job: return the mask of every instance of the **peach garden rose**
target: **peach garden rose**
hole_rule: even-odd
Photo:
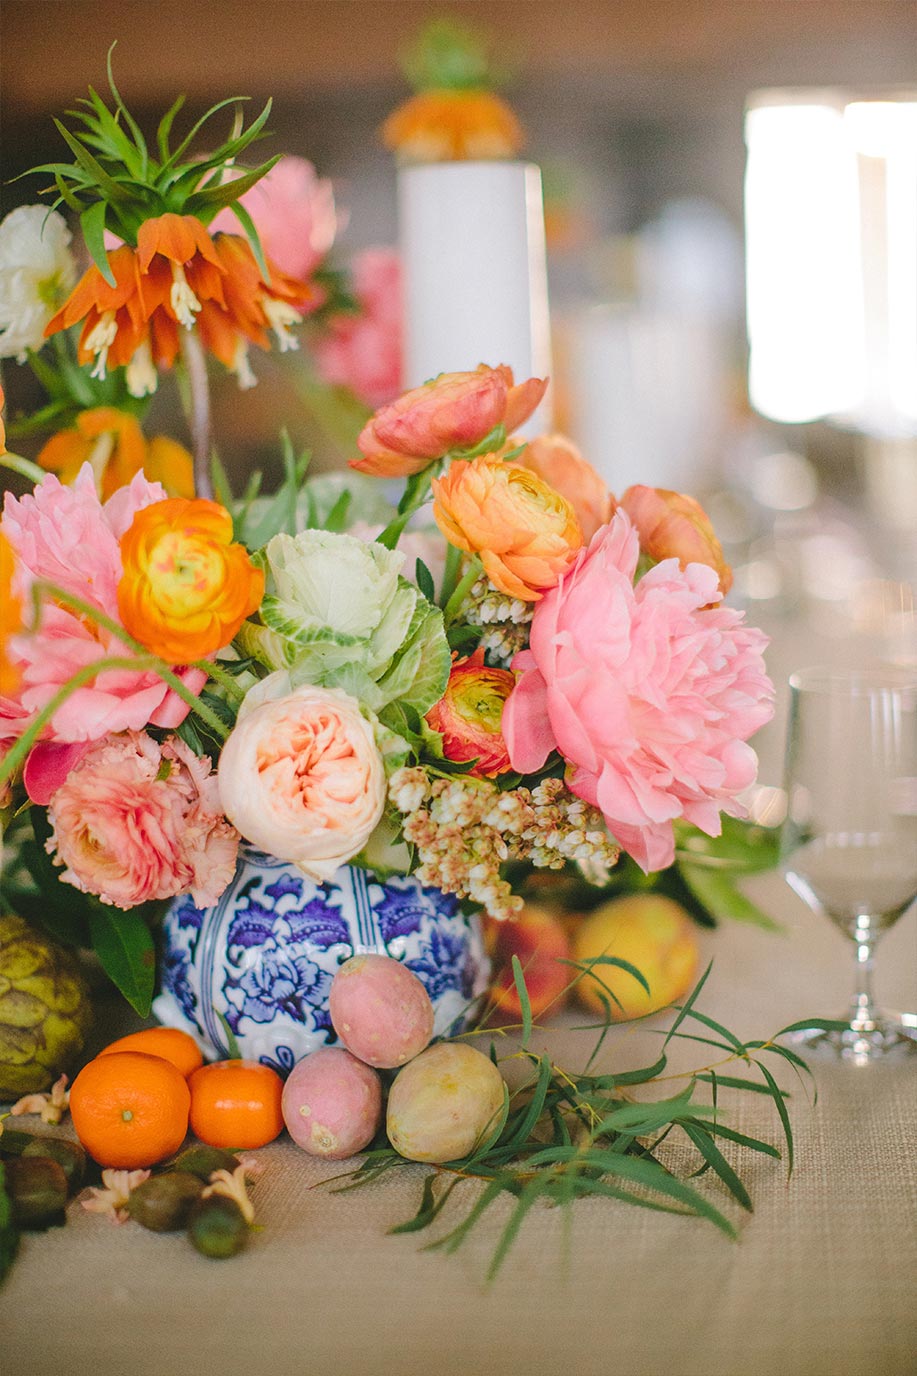
[[[356,700],[342,690],[305,685],[272,700],[271,693],[288,685],[288,676],[281,671],[268,677],[246,696],[236,725],[223,749],[219,765],[220,796],[225,813],[247,840],[276,857],[290,861],[309,877],[322,883],[363,848],[382,816],[385,803],[385,775],[371,722],[364,717]]]

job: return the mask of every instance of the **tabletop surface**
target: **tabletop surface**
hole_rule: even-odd
[[[756,1207],[733,1244],[703,1221],[663,1216],[612,1201],[581,1201],[566,1225],[562,1210],[535,1206],[495,1283],[484,1284],[488,1260],[512,1202],[499,1200],[461,1250],[451,1257],[422,1251],[424,1235],[387,1236],[387,1229],[414,1213],[426,1167],[409,1168],[364,1189],[341,1195],[313,1186],[341,1168],[317,1162],[285,1140],[256,1153],[265,1170],[252,1191],[262,1229],[238,1258],[214,1263],[197,1256],[182,1235],[154,1235],[131,1223],[120,1228],[71,1204],[66,1228],[28,1236],[0,1297],[2,1372],[22,1376],[63,1370],[83,1376],[150,1376],[327,1372],[331,1376],[455,1376],[481,1370],[538,1376],[660,1376],[910,1376],[917,1367],[917,1055],[902,1064],[863,1067],[817,1062],[818,1104],[795,1092],[791,1102],[798,1160],[791,1181],[779,1162],[753,1155],[741,1167]],[[742,1037],[765,1036],[801,1015],[837,1015],[852,983],[851,950],[835,929],[813,917],[773,873],[748,881],[748,890],[787,926],[782,936],[730,923],[703,937],[705,952],[716,959],[701,1005]],[[878,993],[891,1006],[917,1008],[917,911],[912,909],[879,945]],[[735,1127],[780,1142],[772,1104],[762,1095],[739,1101],[723,1096]],[[659,1039],[645,1024],[607,1039],[602,1068],[633,1066]],[[583,1061],[585,1034],[562,1025],[544,1034],[561,1065]],[[725,1203],[719,1181],[703,1182],[713,1198]]]

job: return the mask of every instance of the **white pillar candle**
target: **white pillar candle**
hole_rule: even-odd
[[[441,372],[473,369],[480,363],[510,365],[517,380],[550,374],[551,362],[541,172],[534,164],[494,161],[445,163],[404,167],[398,173],[400,240],[404,270],[406,325],[406,385],[416,386]],[[547,397],[522,432],[536,434],[550,426],[550,405]]]

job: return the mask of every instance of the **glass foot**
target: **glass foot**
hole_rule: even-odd
[[[797,1048],[804,1048],[807,1054],[846,1061],[858,1065],[888,1059],[899,1059],[917,1053],[917,1014],[888,1012],[883,1011],[868,1018],[856,1018],[843,1028],[829,1030],[813,1029],[790,1034],[786,1040]]]

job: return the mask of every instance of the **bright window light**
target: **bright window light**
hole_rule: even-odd
[[[747,113],[746,234],[751,400],[758,411],[777,421],[799,422],[835,416],[877,435],[917,434],[917,103],[914,99],[852,102],[837,94],[772,92],[753,97]]]

